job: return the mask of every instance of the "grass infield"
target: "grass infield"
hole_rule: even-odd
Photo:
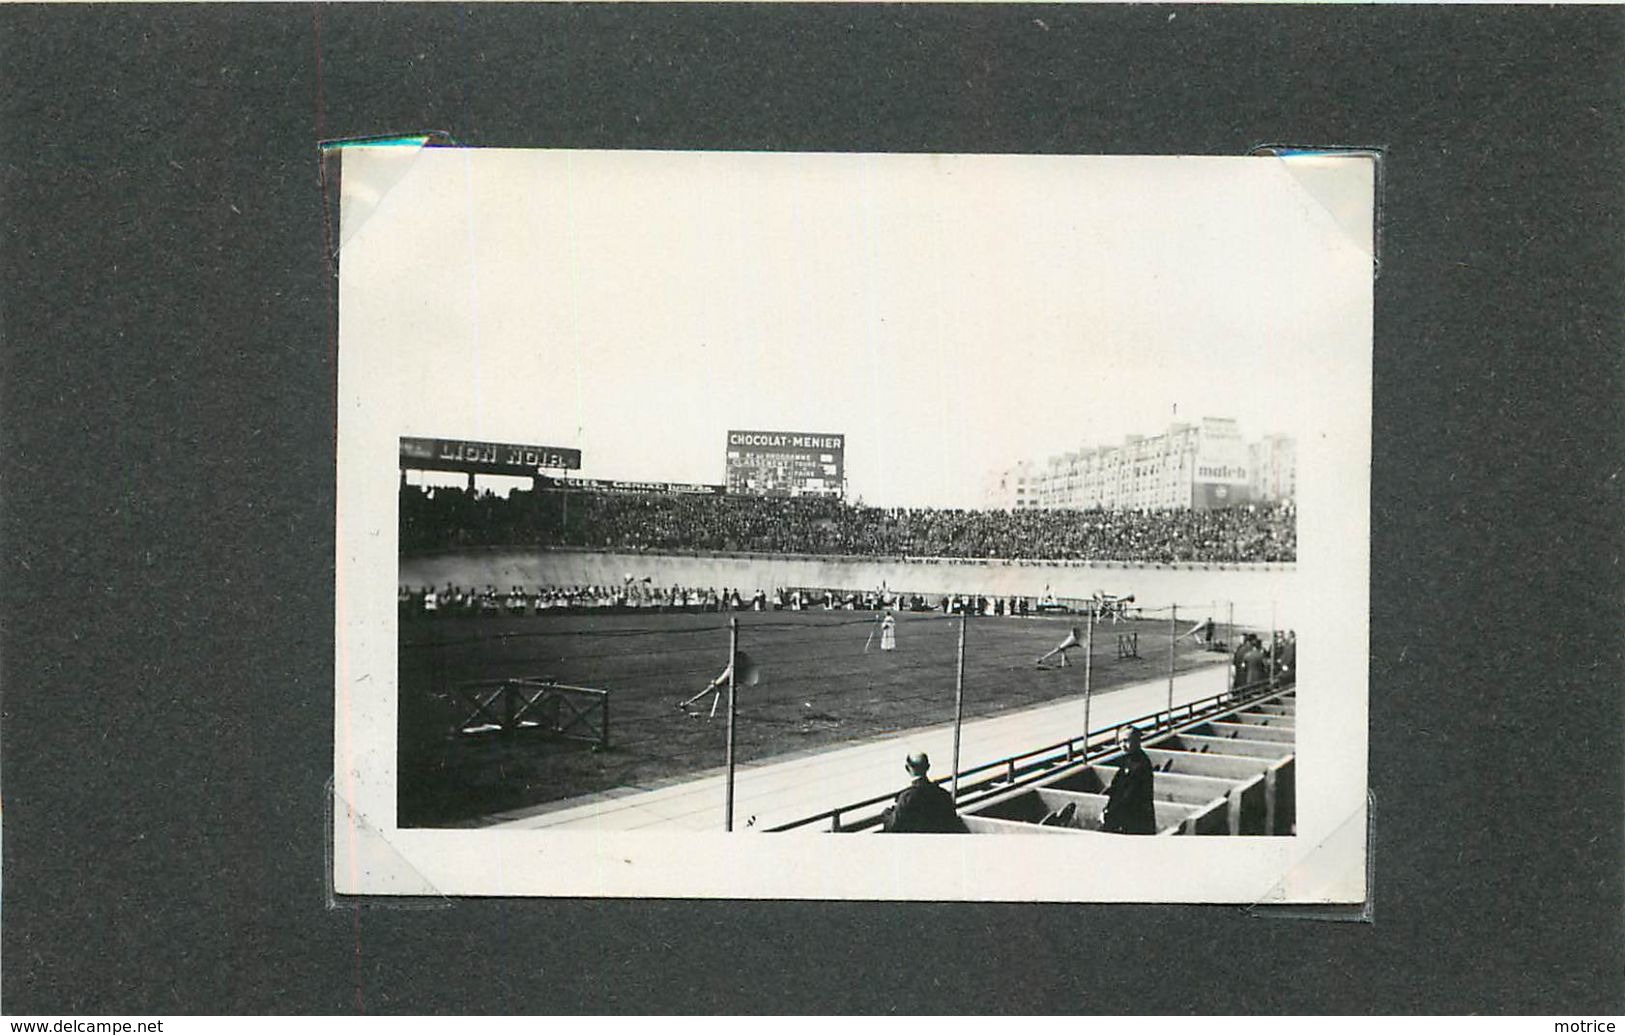
[[[676,707],[716,677],[727,664],[729,614],[646,614],[499,617],[402,621],[399,649],[399,742],[398,825],[405,827],[464,825],[497,813],[595,792],[649,788],[716,769],[725,763],[726,703],[708,720],[709,698],[695,716]],[[760,668],[760,683],[738,690],[736,757],[742,763],[819,750],[953,721],[958,618],[934,614],[898,614],[896,651],[881,652],[877,614],[859,611],[739,612],[740,647]],[[1082,650],[1072,650],[1071,668],[1039,670],[1034,660],[1057,645],[1080,617],[976,617],[968,620],[965,675],[965,718],[982,718],[1083,694]],[[460,681],[522,675],[610,691],[610,750],[532,732],[465,735],[454,731],[470,710],[452,691]],[[1096,626],[1092,667],[1095,694],[1168,674],[1169,622],[1141,620]],[[1221,658],[1187,638],[1177,646],[1176,670],[1181,673]],[[1117,637],[1138,632],[1139,659],[1118,659]],[[1076,729],[1055,729],[1054,741],[1082,731],[1081,708]]]

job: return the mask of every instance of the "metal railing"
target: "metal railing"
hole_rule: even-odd
[[[950,784],[957,774],[960,790],[955,806],[960,808],[1052,774],[1057,767],[1088,763],[1118,753],[1118,733],[1128,726],[1138,727],[1146,738],[1170,734],[1180,728],[1206,721],[1211,717],[1290,689],[1291,684],[1267,679],[1119,723],[1061,741],[978,765],[932,781],[940,786]],[[769,833],[789,831],[827,822],[831,833],[861,832],[879,825],[884,817],[878,811],[847,824],[843,817],[893,803],[898,792],[894,790],[765,829]]]

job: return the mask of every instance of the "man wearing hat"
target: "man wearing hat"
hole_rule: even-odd
[[[1257,635],[1249,634],[1248,648],[1242,659],[1242,685],[1256,688],[1268,681],[1269,675],[1268,663],[1261,639]]]
[[[1251,634],[1247,633],[1242,635],[1232,653],[1231,672],[1231,690],[1242,688],[1245,671],[1244,658],[1250,646]]]
[[[1122,734],[1120,744],[1123,750],[1120,766],[1107,791],[1108,801],[1103,818],[1102,830],[1109,833],[1140,834],[1157,834],[1154,799],[1154,767],[1141,746],[1141,732],[1130,725]]]
[[[930,761],[926,753],[917,751],[906,758],[905,768],[914,781],[898,795],[896,803],[885,811],[883,832],[902,833],[964,833],[966,828],[958,816],[951,793],[927,779]]]
[[[1295,681],[1295,656],[1296,650],[1295,631],[1288,630],[1281,642],[1279,653],[1278,672],[1278,681],[1280,685],[1292,685]]]

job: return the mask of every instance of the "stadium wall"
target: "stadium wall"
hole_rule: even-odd
[[[1276,622],[1291,626],[1294,564],[1156,564],[849,557],[812,557],[800,555],[602,552],[572,549],[533,550],[483,549],[416,555],[401,559],[400,582],[409,585],[524,585],[618,584],[627,576],[652,579],[654,584],[738,588],[742,593],[796,586],[860,590],[885,586],[894,591],[926,595],[965,594],[1040,596],[1048,591],[1061,598],[1086,597],[1100,590],[1115,595],[1135,594],[1137,604],[1151,610],[1175,603],[1198,610],[1233,603],[1237,623],[1268,627],[1274,602]],[[1226,621],[1228,612],[1213,616]]]

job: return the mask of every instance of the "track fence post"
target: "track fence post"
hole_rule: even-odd
[[[1085,717],[1084,740],[1084,758],[1088,757],[1091,730],[1092,680],[1092,642],[1095,619],[1093,604],[1086,607],[1087,614],[1085,664]]]
[[[725,830],[730,833],[733,829],[735,785],[736,686],[738,649],[738,619],[730,616],[730,649],[728,667],[728,705],[726,743],[726,761]]]
[[[1170,713],[1173,708],[1175,669],[1175,657],[1178,638],[1177,621],[1177,602],[1171,606],[1170,623],[1168,706]]]
[[[958,799],[961,745],[961,733],[963,710],[963,699],[967,614],[962,612],[958,640],[956,676],[956,696],[952,769],[952,783],[951,792],[952,798],[956,803]]]
[[[1272,690],[1277,686],[1277,657],[1279,650],[1279,644],[1277,639],[1276,603],[1272,598],[1271,607],[1271,633],[1270,654],[1269,685]]]

